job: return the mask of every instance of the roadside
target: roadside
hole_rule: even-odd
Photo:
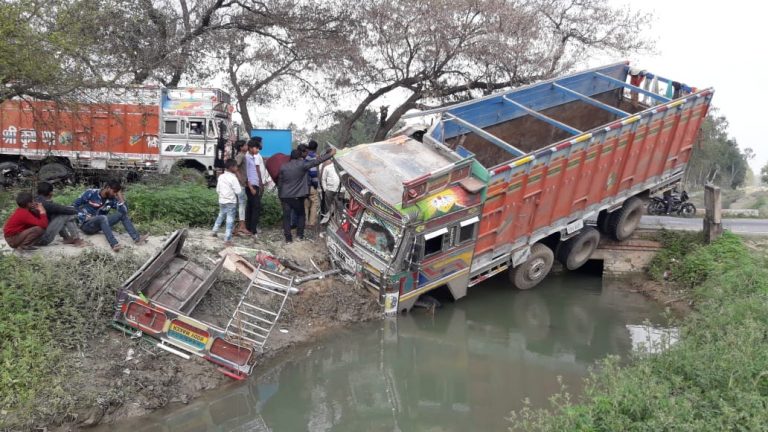
[[[0,270],[15,275],[0,287],[0,336],[18,350],[2,350],[4,363],[15,365],[0,381],[0,429],[29,429],[40,427],[57,430],[75,430],[81,427],[142,415],[174,402],[186,403],[204,392],[232,381],[210,363],[195,357],[187,361],[159,349],[144,339],[134,339],[108,327],[117,287],[164,242],[165,236],[152,236],[148,245],[134,246],[123,233],[127,248],[117,254],[112,253],[102,235],[86,236],[93,248],[76,248],[60,244],[40,249],[34,256],[22,258],[5,253],[0,256]],[[291,347],[340,326],[378,318],[380,309],[372,295],[342,279],[333,277],[301,284],[301,293],[291,296],[264,353],[259,355],[256,366]],[[267,229],[255,240],[239,238],[235,242],[240,246],[264,250],[277,257],[289,259],[305,269],[330,268],[321,239],[284,245],[280,231]],[[248,281],[242,274],[225,271],[192,315],[224,326]],[[224,247],[222,239],[212,237],[206,229],[191,229],[183,253],[199,264],[207,267]]]

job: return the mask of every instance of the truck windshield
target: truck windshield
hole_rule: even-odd
[[[376,255],[385,261],[389,262],[393,257],[396,245],[402,233],[401,227],[394,224],[379,217],[367,209],[362,217],[356,237],[357,242]]]

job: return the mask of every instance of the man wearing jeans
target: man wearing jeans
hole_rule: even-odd
[[[138,234],[128,215],[128,211],[120,182],[116,180],[110,180],[105,187],[98,189],[90,189],[84,192],[72,205],[78,210],[78,220],[80,224],[80,229],[85,233],[91,235],[102,231],[114,252],[119,251],[122,247],[114,235],[111,227],[120,221],[136,244],[144,244],[149,236]],[[116,214],[108,214],[113,208],[117,210]]]
[[[238,170],[237,162],[233,159],[230,159],[225,162],[225,171],[218,177],[216,190],[217,190],[220,211],[212,229],[212,235],[215,237],[226,217],[225,246],[232,246],[232,236],[236,211],[238,204],[238,196],[242,190],[239,179],[236,174]]]
[[[41,238],[37,241],[37,246],[45,246],[51,244],[57,235],[61,235],[63,239],[63,243],[80,247],[85,246],[85,242],[79,238],[77,223],[77,215],[78,211],[73,207],[60,205],[52,201],[53,193],[53,186],[47,182],[39,182],[37,189],[37,196],[34,201],[41,203],[45,209],[48,217],[49,222],[45,232]]]
[[[309,192],[309,180],[308,171],[312,168],[329,159],[335,154],[335,149],[324,155],[312,161],[307,161],[302,158],[301,151],[297,149],[292,151],[290,161],[281,166],[278,178],[278,195],[280,199],[283,213],[283,229],[286,243],[292,242],[291,221],[291,213],[297,213],[297,235],[300,240],[304,240],[305,218],[304,202]]]
[[[262,169],[260,164],[261,158],[257,157],[262,147],[260,137],[253,137],[248,142],[248,153],[246,156],[246,172],[247,176],[246,183],[247,206],[246,211],[246,228],[255,236],[258,232],[257,228],[259,223],[261,208],[261,198],[263,190]]]

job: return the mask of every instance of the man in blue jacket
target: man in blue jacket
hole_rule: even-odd
[[[115,237],[111,227],[120,221],[136,244],[144,244],[149,236],[138,234],[128,215],[128,209],[122,191],[122,187],[119,181],[111,180],[102,189],[89,189],[76,199],[73,205],[78,211],[78,220],[80,224],[80,229],[85,233],[91,235],[100,231],[103,232],[114,252],[120,251],[121,246]],[[112,209],[116,209],[117,213],[109,214]]]

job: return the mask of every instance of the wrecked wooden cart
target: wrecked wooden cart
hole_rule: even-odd
[[[187,230],[180,230],[172,234],[159,251],[125,282],[118,293],[113,326],[133,336],[151,336],[157,347],[187,359],[192,355],[201,357],[219,366],[220,371],[235,379],[243,379],[251,373],[255,360],[255,350],[262,350],[282,311],[289,294],[299,292],[294,287],[297,279],[253,265],[238,255],[225,256],[219,259],[209,273],[182,254],[182,248],[187,235]],[[192,317],[195,307],[211,288],[229,258],[235,270],[245,273],[250,280],[226,327],[222,328]],[[279,305],[278,309],[270,309],[256,300],[256,292],[278,297],[270,303]]]

